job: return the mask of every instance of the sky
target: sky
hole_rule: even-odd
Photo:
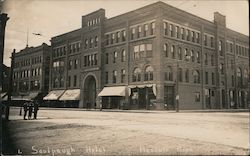
[[[10,18],[7,23],[6,27],[5,38],[4,63],[8,66],[10,66],[10,57],[14,48],[18,52],[26,47],[27,41],[29,46],[38,46],[44,43],[50,44],[50,39],[55,36],[77,29],[81,28],[81,16],[85,15],[101,8],[106,9],[106,17],[109,18],[131,11],[158,1],[159,0],[84,0],[0,0],[0,4],[2,1],[2,6],[1,13],[7,13]],[[247,0],[198,0],[194,1],[190,0],[161,0],[161,1],[210,21],[213,21],[213,13],[217,11],[226,16],[226,24],[228,28],[249,36],[249,7]],[[42,36],[35,35],[32,33],[40,33]]]

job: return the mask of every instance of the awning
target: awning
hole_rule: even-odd
[[[104,87],[102,91],[97,95],[99,96],[125,96],[125,91],[126,87],[124,86],[116,86],[114,87]]]
[[[79,100],[80,98],[80,89],[74,89],[70,90],[66,90],[62,96],[61,96],[59,100],[63,101],[72,100]]]
[[[2,101],[6,101],[8,97],[7,92],[3,92],[5,93],[1,93],[1,99]]]
[[[54,90],[50,91],[48,95],[43,98],[43,100],[57,100],[61,97],[65,90]]]
[[[156,89],[156,84],[141,84],[139,85],[132,85],[128,86],[129,90],[128,89],[129,93],[129,97],[131,94],[131,89],[135,88],[139,88],[152,87],[154,95],[156,96],[157,92],[156,94],[157,90]]]

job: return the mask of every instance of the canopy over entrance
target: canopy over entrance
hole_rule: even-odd
[[[65,90],[52,90],[54,91],[50,91],[48,95],[43,98],[43,100],[57,100],[61,97]]]
[[[59,100],[63,101],[70,100],[79,100],[80,96],[80,89],[74,89],[70,90],[66,90],[62,96],[61,96]]]
[[[99,96],[125,96],[125,91],[126,87],[124,86],[115,86],[113,87],[104,87],[102,91],[97,95]]]

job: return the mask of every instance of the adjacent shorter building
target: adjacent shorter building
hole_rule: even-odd
[[[49,87],[49,67],[50,59],[51,47],[44,43],[42,45],[35,47],[27,47],[19,52],[15,53],[13,56],[12,60],[14,65],[13,70],[13,87],[12,100],[29,100],[33,99],[42,100],[43,96],[47,94]]]

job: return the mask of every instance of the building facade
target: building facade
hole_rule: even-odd
[[[199,109],[244,108],[248,108],[249,96],[249,37],[229,29],[226,26],[226,17],[217,12],[214,15],[214,21],[211,22],[169,5],[162,2],[158,2],[139,9],[108,19],[105,16],[105,9],[98,10],[82,17],[82,26],[80,29],[52,38],[51,43],[52,49],[50,67],[50,92],[48,95],[48,100],[63,100],[61,101],[73,100],[79,102],[79,108],[94,108],[102,106],[102,108],[145,109],[184,109]]]
[[[29,100],[33,99],[42,100],[43,96],[45,96],[47,93],[49,89],[49,67],[50,59],[51,47],[44,43],[42,45],[35,47],[27,47],[19,52],[14,54],[14,58],[12,58],[14,62],[13,73],[13,94],[12,100]]]

